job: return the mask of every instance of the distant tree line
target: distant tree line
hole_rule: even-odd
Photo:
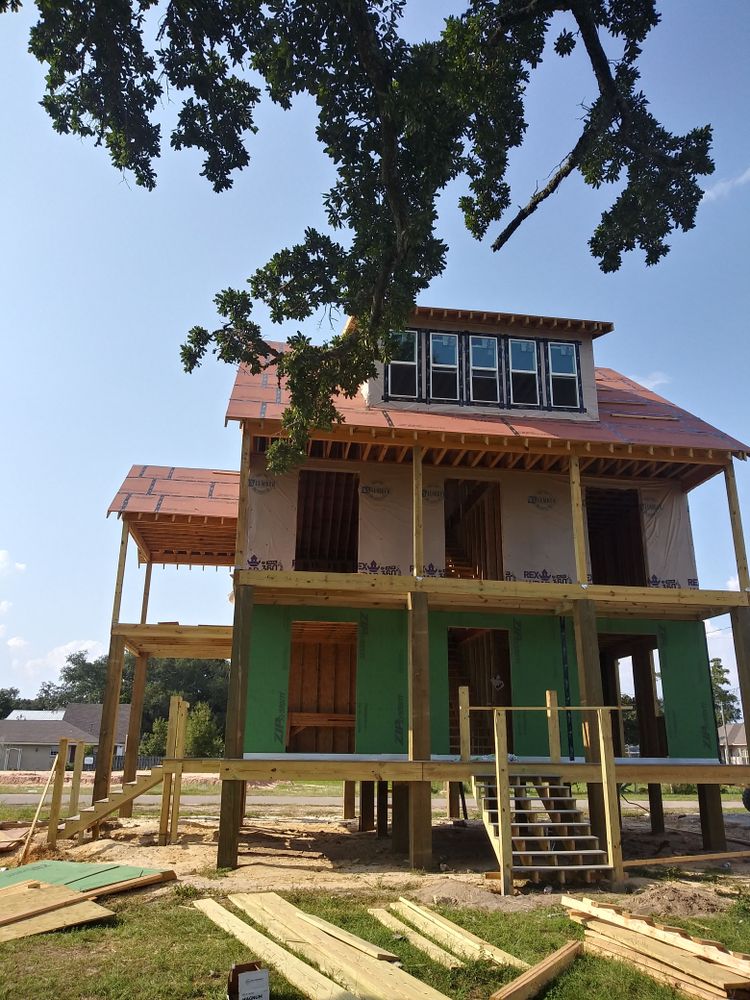
[[[143,713],[141,750],[143,754],[159,756],[165,752],[167,721],[170,697],[179,693],[191,706],[187,729],[186,752],[191,756],[215,756],[222,753],[228,688],[229,664],[224,659],[206,660],[187,658],[149,660]],[[88,661],[85,651],[69,655],[57,683],[43,682],[35,698],[21,698],[19,690],[14,687],[0,688],[0,718],[6,718],[13,709],[45,710],[61,709],[72,703],[103,703],[107,666],[107,655]],[[126,705],[131,699],[135,660],[132,655],[126,654],[120,699]]]

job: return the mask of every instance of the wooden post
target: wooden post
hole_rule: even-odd
[[[625,878],[623,864],[621,838],[618,787],[616,781],[615,762],[610,718],[608,712],[600,707],[597,714],[604,810],[606,833],[606,847],[608,862],[612,869],[612,880],[615,885],[623,883]]]
[[[413,551],[414,577],[421,577],[424,572],[424,542],[423,519],[423,479],[422,464],[423,450],[421,446],[414,446],[412,450],[413,496]]]
[[[459,735],[460,757],[461,761],[469,761],[471,751],[469,686],[459,686],[458,691],[459,717]]]
[[[368,832],[375,829],[375,781],[360,781],[360,807],[359,828],[360,832]]]
[[[632,656],[636,711],[639,728],[639,736],[641,757],[662,757],[661,736],[658,715],[658,701],[656,691],[652,651],[640,649],[634,652]],[[651,782],[648,786],[650,820],[652,834],[665,833],[662,790],[661,785]]]
[[[602,705],[604,700],[600,665],[595,602],[585,599],[573,601],[573,614],[581,705]],[[587,785],[589,809],[592,831],[602,842],[606,835],[606,826],[602,788],[600,784],[592,783]],[[597,735],[597,720],[595,712],[582,713],[584,752],[587,762],[597,762],[599,758],[599,741]]]
[[[158,840],[159,846],[165,846],[168,842],[171,796],[173,777],[172,772],[165,772],[163,777],[162,794]],[[170,702],[165,758],[173,758],[175,754],[177,732],[180,710],[181,699],[179,695],[171,695]]]
[[[123,518],[117,570],[111,623],[113,626],[119,622],[119,618],[121,607],[123,586],[129,536],[129,531],[127,522]]]
[[[507,712],[502,708],[495,708],[494,714],[495,770],[498,824],[499,854],[501,869],[501,891],[503,895],[513,895],[513,853],[510,802],[510,789],[507,744]]]
[[[569,474],[571,497],[573,535],[576,573],[577,583],[588,583],[588,573],[586,551],[586,527],[585,523],[579,459],[577,455],[570,455]]]
[[[393,782],[392,789],[392,851],[397,854],[408,854],[410,840],[409,835],[409,785],[405,782]]]
[[[84,762],[85,746],[84,742],[78,742],[76,746],[74,758],[74,767],[68,805],[68,815],[72,816],[78,813],[80,793],[81,776]]]
[[[169,842],[173,844],[177,842],[182,776],[183,768],[180,764],[174,773],[169,834]],[[180,699],[175,736],[175,757],[184,757],[186,732],[189,705],[187,701]]]
[[[460,782],[450,781],[446,782],[447,796],[447,815],[450,820],[458,820],[463,818],[461,813],[460,798]]]
[[[231,659],[225,737],[225,759],[241,758],[244,751],[244,736],[247,701],[253,602],[253,590],[251,586],[235,584],[235,601]],[[235,780],[222,780],[217,863],[218,868],[233,868],[237,866],[239,834],[243,814],[244,782]],[[235,569],[244,570],[247,564],[247,540],[249,509],[249,482],[252,433],[243,423],[240,474],[240,487],[235,552]]]
[[[377,818],[376,824],[377,838],[386,838],[388,835],[389,824],[388,820],[389,790],[387,781],[378,781],[376,787],[376,804],[377,808],[376,812]]]
[[[749,720],[746,725],[750,726],[750,607],[738,607],[731,609],[730,615],[735,652],[743,719]]]
[[[723,852],[727,850],[727,846],[722,805],[720,785],[697,784],[702,837],[704,850],[715,852]]]
[[[62,738],[59,743],[59,748],[56,760],[56,769],[48,823],[47,840],[48,845],[52,847],[56,846],[62,801],[62,797],[68,756],[68,739]]]
[[[343,820],[350,820],[356,818],[356,781],[343,781],[343,793],[342,816]]]
[[[740,505],[733,460],[731,460],[724,468],[724,470],[732,534],[738,573],[739,589],[746,592],[750,589],[750,571],[748,567],[748,559],[742,525]]]
[[[409,721],[408,752],[410,760],[430,761],[431,756],[430,715],[429,640],[428,618],[429,614],[427,595],[421,592],[411,592],[408,597],[409,647],[408,677],[409,681]],[[411,783],[409,813],[410,863],[413,868],[426,869],[432,864],[431,786],[429,782]]]
[[[128,727],[123,765],[123,786],[136,779],[144,702],[148,660],[148,654],[139,654],[135,660]],[[120,808],[119,813],[120,818],[132,817],[133,801],[129,800]]]
[[[152,563],[148,561],[145,565],[144,590],[143,590],[140,623],[144,625],[147,621],[148,607],[150,595],[150,591],[152,571]]]
[[[545,694],[547,710],[548,740],[550,763],[559,763],[561,759],[560,742],[560,732],[558,702],[558,695],[556,690],[547,690]]]
[[[110,783],[118,712],[124,662],[124,640],[120,637],[112,636],[110,640],[105,688],[97,752],[96,767],[93,787],[92,802],[108,797]]]

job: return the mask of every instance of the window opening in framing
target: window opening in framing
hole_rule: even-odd
[[[515,405],[534,406],[539,406],[539,380],[537,342],[530,340],[525,340],[509,339],[511,404]]]
[[[446,576],[457,578],[503,580],[503,573],[500,491],[499,484],[483,480],[451,479],[444,482]]]
[[[586,492],[586,503],[592,580],[594,584],[643,587],[647,585],[645,553],[641,519],[639,491],[635,489],[625,490],[587,487]]]
[[[571,343],[549,343],[548,348],[548,358],[550,378],[550,406],[576,409],[580,407],[578,368],[576,346]]]
[[[448,651],[450,753],[459,754],[458,688],[468,686],[470,704],[477,706],[512,706],[511,681],[511,666],[509,632],[497,629],[450,628],[447,633]],[[471,716],[472,754],[495,755],[492,713],[478,712]],[[513,751],[513,725],[508,725],[508,751]]]
[[[430,333],[430,395],[432,399],[444,401],[459,401],[458,354],[458,336],[453,334]]]
[[[359,495],[359,477],[352,473],[302,469],[299,474],[295,568],[299,571],[356,573],[358,561]]]
[[[418,395],[418,334],[414,331],[404,331],[392,335],[393,345],[390,362],[388,368],[389,379],[388,391],[390,396],[411,399],[416,399]]]
[[[470,362],[470,397],[472,402],[487,403],[499,403],[499,381],[498,340],[493,337],[470,336],[469,350]]]

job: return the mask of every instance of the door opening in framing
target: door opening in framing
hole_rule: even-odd
[[[646,562],[641,517],[639,492],[635,489],[605,489],[588,487],[586,491],[586,503],[592,580],[594,584],[643,587],[647,586]]]
[[[357,655],[357,623],[293,622],[291,636],[286,751],[296,753],[353,753],[355,748],[356,679]]]
[[[657,641],[655,635],[600,634],[599,643],[604,705],[621,705],[623,711],[613,712],[612,725],[614,751],[617,757],[634,756],[644,758],[667,757],[667,742],[662,700],[657,677],[658,658]],[[633,695],[622,691],[622,678],[631,666]]]
[[[503,576],[501,516],[499,485],[485,480],[450,479],[445,481],[445,534],[446,576],[475,579],[501,580]]]
[[[299,474],[295,567],[297,571],[357,573],[359,520],[359,477],[352,473],[317,470],[302,470]]]
[[[450,753],[459,754],[458,688],[468,686],[470,704],[478,706],[510,706],[512,701],[509,633],[505,630],[453,628],[448,630],[449,714],[450,738]],[[492,712],[473,714],[471,724],[473,754],[495,754]],[[513,749],[513,726],[508,726],[508,751]]]

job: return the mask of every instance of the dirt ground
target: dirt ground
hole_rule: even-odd
[[[378,839],[374,833],[358,833],[355,823],[310,816],[305,819],[285,818],[246,821],[241,834],[239,868],[230,872],[215,871],[218,826],[214,819],[197,818],[181,820],[177,844],[158,847],[156,819],[122,820],[104,826],[100,840],[61,841],[55,854],[49,853],[41,835],[32,857],[61,857],[71,860],[117,862],[175,870],[179,880],[200,890],[241,891],[284,891],[311,889],[350,894],[404,893],[426,904],[446,904],[512,912],[554,904],[562,891],[584,891],[589,894],[608,890],[608,884],[562,887],[517,883],[514,897],[502,898],[495,883],[484,876],[497,865],[482,825],[478,820],[462,825],[436,821],[434,829],[435,872],[412,872],[406,857],[392,854],[390,839]],[[673,880],[664,882],[664,868],[636,869],[629,878],[627,907],[640,913],[689,916],[715,913],[729,906],[739,890],[750,890],[750,858],[724,864],[683,866],[668,873]],[[649,832],[646,818],[627,818],[623,833],[624,857],[652,857],[700,852],[701,848],[699,817],[667,815],[667,834],[655,836]],[[747,826],[727,815],[726,826],[730,849],[743,850]],[[715,881],[707,883],[699,873],[709,869]]]

